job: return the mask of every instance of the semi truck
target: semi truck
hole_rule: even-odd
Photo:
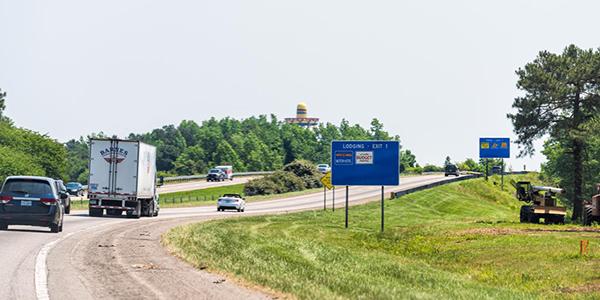
[[[138,218],[142,216],[152,217],[158,215],[158,197],[156,193],[156,147],[134,140],[104,139],[91,139],[90,144],[89,174],[88,181],[89,216],[102,217],[106,209],[106,215],[119,216],[125,212],[128,218]]]

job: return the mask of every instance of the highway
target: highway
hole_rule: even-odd
[[[10,226],[8,231],[0,231],[0,256],[3,262],[0,271],[0,299],[273,299],[268,295],[236,285],[228,279],[193,268],[170,255],[161,245],[160,238],[165,231],[172,227],[188,223],[220,218],[282,213],[323,208],[323,192],[249,203],[245,213],[231,212],[217,212],[214,206],[163,209],[157,218],[128,219],[124,217],[112,217],[94,218],[88,216],[86,211],[75,211],[65,217],[63,233],[53,234],[46,228],[22,226]],[[399,186],[385,188],[386,197],[393,191],[397,191],[445,180],[443,175],[403,177]],[[351,187],[349,199],[352,205],[380,199],[381,187]],[[339,187],[336,191],[336,209],[344,207],[345,189]],[[329,208],[332,196],[330,190],[327,195]],[[241,179],[233,180],[233,184],[242,183]],[[350,215],[350,227],[353,220]]]
[[[232,185],[243,184],[252,179],[257,177],[255,176],[248,176],[244,177],[235,177],[234,180],[228,180],[220,182],[208,182],[204,180],[198,181],[193,181],[163,185],[162,187],[157,188],[157,192],[159,195],[168,193],[188,191],[210,188],[215,187],[230,186]],[[86,198],[85,196],[81,197],[71,196],[71,201],[78,201]]]

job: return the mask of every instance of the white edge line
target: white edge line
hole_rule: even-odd
[[[94,229],[104,226],[116,224],[125,222],[127,221],[119,221],[115,222],[106,223],[78,230],[78,231],[67,234],[55,240],[44,245],[40,250],[37,255],[35,265],[35,272],[34,277],[36,296],[37,300],[50,300],[48,285],[47,258],[48,254],[52,249],[56,245],[66,239],[74,235],[83,231]]]

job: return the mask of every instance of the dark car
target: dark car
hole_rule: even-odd
[[[226,178],[226,174],[220,169],[211,169],[207,175],[207,181],[224,181]]]
[[[501,166],[494,166],[493,168],[492,166],[491,173],[492,174],[501,174],[502,170],[501,171]]]
[[[56,180],[56,183],[58,187],[59,194],[61,195],[65,195],[67,196],[62,199],[62,203],[64,207],[64,210],[66,214],[70,214],[70,208],[71,200],[67,189],[64,184],[62,180]]]
[[[452,164],[445,166],[445,176],[452,175],[458,176],[460,175],[460,171],[458,167],[456,165]]]
[[[77,182],[68,182],[66,186],[67,192],[71,195],[79,196],[83,196],[84,195],[84,191],[83,186],[81,183]]]
[[[51,232],[57,233],[62,231],[63,227],[64,208],[63,201],[68,195],[59,191],[58,184],[54,179],[44,177],[22,176],[10,176],[5,181],[0,192],[0,230],[7,230],[9,225],[24,225],[50,227]]]

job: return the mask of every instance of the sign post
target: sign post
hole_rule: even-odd
[[[394,186],[399,184],[399,151],[400,149],[398,141],[333,141],[331,145],[331,159],[332,163],[331,180],[332,185],[346,185],[346,229],[348,225],[349,186],[382,186],[382,231],[384,227],[384,186]]]
[[[319,180],[323,183],[324,187],[324,210],[326,210],[326,193],[327,189],[331,189],[333,187],[331,183],[331,171],[327,173]],[[335,202],[335,198],[334,196],[334,200]]]
[[[503,158],[510,158],[510,138],[480,138],[479,143],[480,154],[480,158],[502,158],[501,174],[502,188],[503,189],[504,163]],[[487,172],[488,174],[487,159],[486,161],[486,182],[487,180]]]
[[[335,212],[335,186],[333,186],[333,196],[332,207],[332,211]]]

